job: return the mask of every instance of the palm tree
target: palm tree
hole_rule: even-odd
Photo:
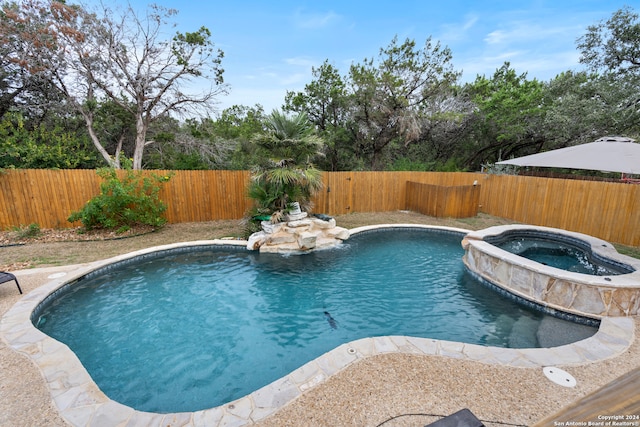
[[[267,131],[257,137],[254,141],[258,148],[262,161],[254,167],[249,188],[249,197],[256,201],[255,215],[270,216],[272,222],[279,222],[285,213],[289,211],[292,203],[298,202],[303,210],[309,210],[311,206],[311,197],[322,188],[321,172],[310,162],[314,156],[319,155],[323,142],[315,133],[314,129],[304,113],[290,116],[275,110],[268,116],[266,124]]]

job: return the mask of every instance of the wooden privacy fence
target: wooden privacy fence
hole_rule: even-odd
[[[380,212],[406,209],[422,199],[410,187],[419,184],[444,187],[472,186],[477,181],[477,199],[457,197],[460,210],[468,209],[473,216],[474,210],[522,223],[562,228],[595,236],[609,241],[635,246],[640,246],[640,186],[630,184],[472,173],[406,172],[327,172],[323,174],[324,188],[314,199],[315,212],[337,215],[353,212]],[[92,197],[99,193],[100,179],[94,170],[8,170],[0,174],[0,229],[37,223],[41,228],[61,228],[73,226],[65,220],[72,211],[79,210]],[[169,222],[192,222],[242,218],[252,203],[245,195],[250,172],[244,171],[148,171],[148,173],[173,175],[170,181],[164,184],[160,197],[169,205],[165,216]],[[446,211],[436,211],[435,215],[456,216]],[[456,190],[450,189],[445,197],[456,199],[452,194]]]
[[[406,196],[407,200],[406,209],[418,212],[429,216],[461,218],[476,216],[478,213],[480,190],[480,185],[454,186],[442,186],[438,185],[424,184],[408,181],[407,183]]]
[[[519,176],[499,175],[487,175],[478,180],[482,187],[480,201],[480,211],[492,215],[510,219],[520,223],[546,226],[565,229],[591,235],[609,241],[634,246],[640,246],[640,185],[633,184]]]
[[[418,183],[442,186],[458,186],[471,185],[485,175],[481,174],[457,172],[452,173],[430,172],[327,172],[323,174],[324,188],[314,199],[315,211],[335,215],[357,212],[381,212],[407,209],[407,182],[410,181]]]
[[[37,223],[43,228],[62,228],[74,226],[66,220],[71,212],[81,209],[87,201],[99,193],[102,180],[94,170],[35,170],[9,170],[0,175],[0,202],[2,206],[0,213],[0,229]],[[165,216],[169,222],[195,222],[222,219],[240,219],[251,204],[246,195],[246,185],[249,179],[249,171],[167,171],[153,170],[144,173],[171,176],[170,182],[164,183],[159,197],[168,204]]]

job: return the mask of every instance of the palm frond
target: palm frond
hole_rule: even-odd
[[[270,116],[267,124],[268,132],[253,140],[264,152],[261,163],[252,170],[251,186],[260,186],[260,190],[252,189],[249,194],[259,204],[270,209],[272,220],[278,220],[282,215],[275,215],[276,212],[284,213],[288,210],[290,202],[298,202],[304,207],[308,207],[314,194],[322,188],[322,181],[321,172],[312,165],[311,159],[321,154],[323,145],[322,139],[315,135],[314,130],[306,115],[302,114],[289,116],[276,110]]]

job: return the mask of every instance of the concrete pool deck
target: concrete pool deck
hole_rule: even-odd
[[[66,372],[57,365],[43,366],[37,355],[54,354],[66,346],[42,344],[42,334],[34,328],[27,330],[13,322],[11,316],[29,314],[38,293],[46,292],[53,282],[66,280],[76,272],[90,268],[90,264],[14,272],[27,296],[22,297],[11,283],[0,286],[0,307],[2,338],[0,351],[0,425],[23,426],[62,426],[66,425],[123,426],[251,425],[270,426],[404,426],[423,425],[466,407],[487,425],[529,425],[558,411],[563,407],[640,366],[640,345],[635,338],[640,330],[640,318],[617,318],[606,321],[597,335],[580,343],[549,349],[500,349],[434,340],[394,337],[365,339],[341,346],[295,371],[283,379],[244,398],[218,408],[200,412],[162,415],[137,412],[109,400],[76,369],[73,354],[62,357]],[[542,367],[550,364],[562,368],[578,380],[575,388],[562,387],[548,380],[542,372]]]

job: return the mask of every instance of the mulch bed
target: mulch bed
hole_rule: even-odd
[[[118,233],[112,230],[96,230],[86,231],[82,227],[63,229],[42,229],[33,235],[29,234],[26,229],[4,231],[0,231],[0,247],[5,246],[20,245],[34,243],[44,243],[74,241],[98,241],[119,239],[147,234],[156,230],[154,227],[141,225],[132,227],[126,231]]]

